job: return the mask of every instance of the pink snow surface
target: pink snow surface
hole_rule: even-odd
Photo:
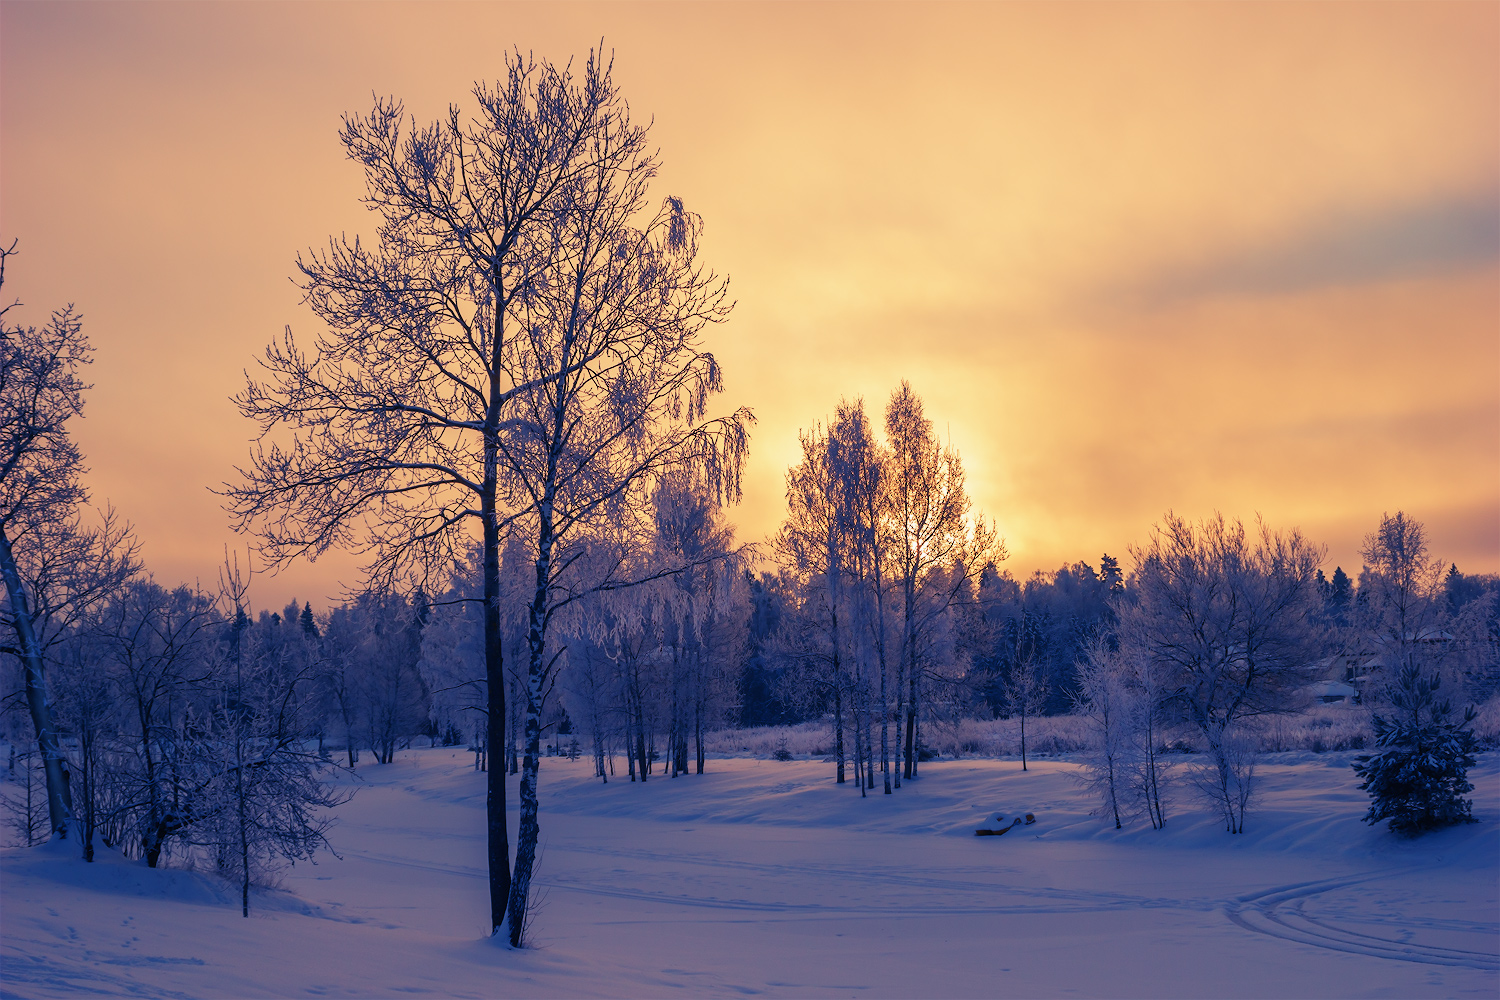
[[[587,760],[546,759],[542,770],[543,830],[531,948],[517,952],[487,939],[483,781],[464,751],[406,751],[392,764],[361,766],[356,798],[341,808],[332,841],[342,856],[289,870],[280,890],[257,893],[249,920],[240,918],[236,892],[205,873],[149,869],[115,856],[87,866],[58,845],[0,851],[0,996],[353,997],[749,996],[988,997],[1494,997],[1500,994],[1500,759],[1491,752],[1472,773],[1478,823],[1406,842],[1359,822],[1366,804],[1344,754],[1274,756],[1263,767],[1247,834],[1231,837],[1189,789],[1178,789],[1163,832],[1138,821],[1120,833],[1103,822],[1065,762],[960,761],[924,764],[921,778],[889,797],[832,784],[832,765],[811,761],[710,759],[708,775],[598,784]],[[1039,821],[999,838],[972,835],[988,817],[1032,811]]]

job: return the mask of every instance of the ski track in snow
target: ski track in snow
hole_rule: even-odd
[[[747,873],[767,882],[828,879],[891,886],[912,891],[912,897],[883,903],[867,901],[849,905],[777,900],[765,901],[666,892],[634,887],[647,879],[632,870],[581,870],[538,877],[539,887],[656,904],[780,915],[781,919],[969,915],[1033,915],[1115,911],[1150,908],[1195,911],[1221,910],[1232,923],[1247,931],[1314,947],[1371,957],[1500,972],[1500,953],[1428,945],[1368,934],[1335,925],[1305,912],[1307,900],[1332,891],[1428,870],[1433,866],[1421,866],[1279,886],[1226,901],[1151,897],[1111,892],[1092,892],[1043,886],[1016,890],[989,881],[1013,868],[945,868],[944,875],[970,874],[983,882],[925,875],[920,869],[898,872],[803,864],[771,864],[699,855],[686,855],[638,849],[574,845],[551,849],[662,865],[685,864]],[[471,867],[422,862],[351,850],[345,854],[376,863],[482,880],[488,873]],[[1404,918],[1394,926],[1463,933],[1476,930],[1472,921]],[[962,901],[953,896],[983,893],[1025,897],[1010,904]],[[942,905],[918,902],[934,892],[944,893]],[[1490,925],[1491,936],[1500,935],[1500,925]]]
[[[1320,948],[1371,957],[1426,964],[1461,967],[1500,973],[1500,949],[1484,951],[1437,946],[1355,931],[1307,914],[1305,905],[1317,896],[1349,887],[1433,869],[1433,866],[1421,866],[1285,886],[1238,898],[1224,910],[1231,921],[1246,930]],[[1473,922],[1405,917],[1389,924],[1409,931],[1414,927],[1453,933],[1472,933],[1477,930]],[[1500,933],[1500,924],[1491,923],[1484,926],[1492,943]]]

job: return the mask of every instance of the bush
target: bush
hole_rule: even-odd
[[[1390,702],[1401,713],[1390,718],[1377,714],[1373,719],[1378,753],[1360,756],[1353,768],[1364,780],[1359,788],[1368,792],[1373,802],[1363,821],[1374,824],[1388,818],[1390,830],[1410,837],[1438,827],[1474,821],[1470,813],[1472,802],[1462,796],[1473,789],[1465,774],[1475,763],[1476,740],[1469,726],[1477,716],[1472,707],[1466,709],[1461,723],[1450,720],[1450,703],[1435,699],[1441,681],[1437,675],[1424,677],[1416,666],[1403,667],[1396,685],[1389,690]]]
[[[1490,698],[1476,709],[1476,719],[1472,727],[1476,737],[1478,748],[1490,750],[1500,749],[1500,693]]]

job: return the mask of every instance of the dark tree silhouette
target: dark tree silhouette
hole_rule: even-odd
[[[579,558],[598,549],[587,544],[589,534],[624,532],[642,540],[652,534],[654,488],[668,477],[683,476],[715,505],[737,500],[752,414],[743,409],[725,418],[707,418],[707,399],[722,390],[721,370],[700,344],[703,328],[727,318],[726,283],[697,262],[701,221],[670,196],[654,214],[647,215],[647,191],[658,165],[648,150],[646,128],[631,124],[624,103],[610,91],[610,113],[584,153],[596,167],[564,184],[559,210],[547,216],[546,243],[558,257],[518,304],[526,345],[516,356],[518,393],[513,397],[514,432],[501,436],[499,452],[536,565],[529,609],[524,759],[520,787],[520,824],[509,916],[511,943],[522,941],[538,832],[536,786],[544,701],[560,651],[548,646],[548,632],[557,613],[590,594],[640,583],[623,561]],[[670,576],[683,572],[679,565],[657,571]]]
[[[288,335],[265,352],[263,381],[251,380],[237,401],[246,416],[259,422],[264,442],[279,428],[295,431],[289,442],[258,445],[240,483],[228,487],[229,506],[241,528],[255,528],[273,564],[351,544],[371,556],[370,575],[376,583],[442,580],[471,539],[469,525],[477,521],[481,537],[489,746],[504,746],[505,692],[499,601],[500,551],[514,494],[502,478],[501,444],[518,429],[513,402],[557,371],[540,373],[520,359],[533,343],[518,304],[546,286],[561,250],[551,245],[552,217],[568,212],[564,190],[584,173],[608,169],[604,142],[622,108],[606,68],[590,57],[582,76],[516,55],[506,56],[507,76],[494,86],[475,85],[478,116],[466,122],[455,105],[445,120],[418,127],[396,99],[380,100],[367,116],[346,118],[341,137],[349,156],[364,168],[367,207],[380,218],[375,246],[341,238],[297,261],[306,300],[328,327],[308,354]],[[502,926],[511,887],[503,770],[489,771],[488,831],[492,926]]]
[[[1373,718],[1379,752],[1360,756],[1352,768],[1364,779],[1359,787],[1370,795],[1372,803],[1363,821],[1374,824],[1387,819],[1391,831],[1410,836],[1444,826],[1474,821],[1471,815],[1472,801],[1462,796],[1474,788],[1465,775],[1475,763],[1476,740],[1469,726],[1476,716],[1472,707],[1466,708],[1461,719],[1452,719],[1450,702],[1436,697],[1442,682],[1438,674],[1424,675],[1416,664],[1403,665],[1387,696],[1395,713],[1389,716],[1378,714]]]
[[[71,305],[54,313],[44,328],[11,326],[3,318],[15,302],[0,308],[0,574],[8,599],[0,618],[12,638],[0,648],[17,656],[23,667],[26,697],[44,769],[50,827],[55,836],[66,837],[73,807],[44,675],[44,650],[89,607],[136,571],[135,546],[129,530],[106,509],[100,527],[85,528],[80,511],[88,497],[79,480],[84,470],[81,453],[67,432],[66,423],[82,412],[84,385],[79,374],[91,351],[79,317]],[[0,288],[4,285],[6,263],[15,253],[15,243],[0,249]]]
[[[226,488],[239,527],[256,530],[273,564],[347,545],[368,554],[372,583],[440,590],[478,532],[481,538],[489,747],[503,747],[506,710],[499,557],[506,534],[524,526],[537,560],[531,607],[527,747],[549,665],[542,650],[562,571],[551,559],[562,538],[628,500],[631,485],[686,459],[729,493],[736,488],[748,412],[704,430],[703,405],[721,385],[714,360],[694,347],[700,327],[725,315],[724,285],[694,263],[698,223],[675,199],[636,229],[655,162],[598,53],[591,53],[580,75],[517,55],[507,56],[507,77],[494,86],[475,85],[478,117],[465,122],[455,106],[444,121],[418,128],[396,100],[381,100],[367,116],[347,118],[341,136],[350,157],[364,167],[368,206],[381,219],[375,246],[341,238],[297,261],[307,301],[329,329],[307,353],[288,335],[266,351],[263,380],[251,379],[236,402],[261,428],[261,438],[239,483]],[[511,917],[510,938],[519,944],[536,832],[534,765],[522,783],[522,830],[512,879],[502,768],[489,769],[488,830],[492,933]]]

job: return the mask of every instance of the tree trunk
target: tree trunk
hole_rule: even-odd
[[[605,750],[601,735],[596,725],[594,736],[593,756],[597,775],[602,779],[602,783],[608,783],[608,775],[606,769]]]
[[[23,663],[26,697],[44,766],[50,826],[54,836],[66,840],[69,824],[73,817],[73,808],[64,759],[53,723],[45,685],[41,648],[31,621],[29,599],[19,574],[9,539],[4,529],[0,526],[0,572],[9,596]]]
[[[703,733],[701,706],[695,713],[695,739],[696,773],[700,775],[705,772],[705,751]]]
[[[646,781],[648,752],[646,743],[643,694],[641,690],[638,664],[632,662],[629,691],[631,715],[628,737],[627,757],[630,762],[632,782],[637,780],[637,771],[641,782]]]
[[[908,687],[906,703],[904,760],[903,765],[904,778],[910,779],[914,777],[916,772],[916,739],[917,683],[914,653],[908,652],[907,672],[908,676]],[[912,639],[908,638],[908,644]]]
[[[97,797],[93,785],[96,775],[94,764],[94,744],[87,727],[81,727],[80,738],[80,775],[82,782],[83,806],[83,819],[81,833],[83,859],[87,862],[94,862],[94,837],[97,826],[96,801]]]
[[[916,718],[914,702],[908,700],[905,719],[905,740],[903,770],[904,777],[910,779],[915,777],[916,772],[915,753],[916,755],[915,742]]]
[[[533,872],[539,834],[538,785],[541,733],[540,721],[545,650],[546,615],[550,578],[550,561],[554,540],[549,494],[539,506],[539,527],[534,596],[531,603],[528,635],[529,659],[525,729],[525,750],[519,791],[520,811],[517,849],[508,908],[509,940],[513,947],[521,947],[529,903],[529,886]]]
[[[895,681],[896,701],[894,713],[895,728],[894,737],[895,753],[898,759],[892,761],[892,781],[894,788],[900,789],[903,775],[900,760],[903,744],[904,698],[904,691],[902,671],[905,658],[900,658],[898,662],[898,672]]]
[[[250,875],[247,808],[245,786],[245,768],[243,750],[244,734],[237,727],[235,736],[236,770],[236,799],[241,868],[242,918],[248,918],[248,902],[250,882]]]
[[[875,640],[880,678],[879,696],[880,724],[880,770],[884,785],[884,794],[893,794],[890,760],[889,728],[891,709],[887,687],[888,671],[885,624],[884,591],[880,558],[876,554],[874,563],[875,573],[875,601],[876,607]]]
[[[1157,756],[1156,708],[1154,704],[1148,704],[1145,710],[1147,712],[1144,735],[1148,802],[1148,814],[1154,830],[1164,828],[1165,819],[1160,799]]]
[[[483,530],[484,645],[487,686],[487,718],[484,742],[485,748],[505,748],[506,684],[500,612],[500,542],[495,506],[495,453],[493,443],[487,439],[485,491],[482,498]],[[487,843],[491,923],[491,935],[499,933],[504,923],[512,887],[511,880],[506,805],[505,767],[489,768],[485,759]]]
[[[890,770],[889,739],[890,708],[887,689],[887,666],[884,653],[884,643],[882,638],[880,645],[879,667],[881,675],[880,682],[880,709],[881,715],[880,738],[880,769],[884,784],[884,794],[892,794],[893,790]],[[883,612],[881,612],[879,627],[883,629]]]
[[[1026,709],[1023,707],[1020,713],[1020,740],[1021,758],[1023,766],[1023,771],[1027,771],[1026,742]]]
[[[836,684],[834,688],[835,714],[836,756],[836,784],[844,784],[846,779],[845,775],[846,757],[844,739],[842,698],[840,690]]]
[[[856,765],[855,770],[862,798],[866,797],[868,784],[869,770],[869,760],[866,750],[866,742],[864,738],[865,728],[865,714],[859,707],[859,697],[857,693],[854,697],[853,715]]]

